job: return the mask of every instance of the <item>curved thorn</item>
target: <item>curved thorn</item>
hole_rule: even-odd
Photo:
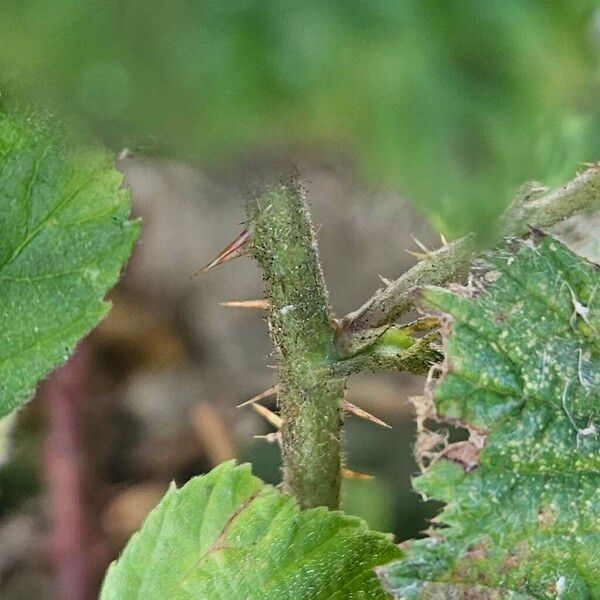
[[[429,258],[430,255],[428,254],[417,252],[412,251],[408,249],[405,249],[406,252],[420,261]]]
[[[276,394],[278,390],[278,384],[277,384],[257,395],[246,401],[236,406],[236,408],[240,408],[249,405]]]
[[[368,474],[352,470],[342,467],[341,472],[342,478],[347,479],[369,480],[373,480],[375,476]]]
[[[225,263],[246,253],[246,247],[250,240],[251,235],[248,230],[244,230],[236,238],[217,255],[217,257],[208,264],[197,271],[194,275],[195,276],[202,272],[206,272],[215,267]]]
[[[268,409],[263,406],[259,404],[251,404],[252,408],[261,416],[274,427],[277,429],[280,429],[283,423],[283,419]]]
[[[391,429],[391,426],[383,421],[351,403],[345,400],[344,400],[342,404],[342,410],[348,413],[353,414],[358,417],[374,423],[383,427]]]
[[[412,240],[413,240],[418,247],[428,256],[432,254],[432,251],[428,248],[426,247],[424,243],[423,243],[413,235],[411,235]]]

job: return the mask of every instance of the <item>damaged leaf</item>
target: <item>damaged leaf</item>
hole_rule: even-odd
[[[101,600],[158,599],[178,600],[209,599],[246,600],[293,599],[320,600],[383,599],[387,596],[381,589],[373,568],[377,565],[400,557],[402,553],[388,535],[368,531],[362,521],[322,507],[301,511],[293,499],[264,484],[251,474],[249,465],[237,466],[227,461],[206,475],[191,480],[180,489],[172,487],[150,515],[139,533],[132,538],[119,560],[110,567],[101,594]]]
[[[598,267],[572,253],[554,238],[535,231],[530,239],[511,252],[500,252],[486,257],[485,269],[473,273],[469,287],[456,292],[431,287],[423,291],[422,306],[442,313],[445,351],[442,379],[425,400],[437,414],[422,409],[421,424],[439,417],[467,430],[470,439],[449,445],[444,436],[429,436],[438,443],[435,452],[430,446],[425,472],[413,482],[417,492],[447,504],[424,539],[407,543],[408,557],[378,570],[384,587],[398,598],[565,598],[573,599],[600,598],[600,441],[597,434],[600,401],[600,272]]]

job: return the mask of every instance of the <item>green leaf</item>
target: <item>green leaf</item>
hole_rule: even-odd
[[[75,154],[67,151],[57,135],[44,124],[35,124],[34,119],[0,113],[0,418],[32,397],[37,381],[67,359],[76,344],[108,311],[109,305],[101,300],[107,290],[114,284],[138,234],[139,223],[127,221],[130,208],[129,193],[121,188],[122,176],[113,168],[111,158],[101,153]]]
[[[373,569],[375,565],[400,557],[402,553],[387,535],[368,531],[362,520],[322,508],[300,511],[293,499],[264,484],[251,474],[249,465],[237,466],[228,461],[204,476],[194,478],[180,489],[172,487],[150,515],[139,533],[132,538],[119,560],[110,567],[101,594],[101,600],[158,599],[263,600],[288,598],[296,600],[372,599],[385,598]]]
[[[423,290],[423,305],[445,313],[445,356],[444,377],[431,394],[439,417],[468,430],[470,439],[432,449],[427,443],[434,434],[421,438],[421,455],[434,451],[429,467],[413,484],[421,494],[447,503],[426,539],[408,543],[408,557],[379,570],[384,586],[399,598],[600,598],[600,442],[596,433],[600,401],[600,268],[573,254],[554,238],[534,231],[531,241],[519,244],[519,250],[487,256],[487,272],[475,271],[471,285],[458,293],[436,288]],[[423,417],[432,416],[424,399]]]

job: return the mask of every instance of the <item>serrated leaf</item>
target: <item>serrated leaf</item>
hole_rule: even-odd
[[[191,480],[180,489],[172,487],[147,519],[140,532],[132,538],[119,560],[110,567],[101,594],[101,600],[160,599],[261,600],[289,598],[296,600],[372,599],[385,598],[373,569],[375,565],[397,558],[403,554],[387,535],[368,531],[360,519],[322,508],[300,511],[293,499],[264,484],[251,474],[249,465],[237,466],[228,461],[206,475]]]
[[[138,234],[139,224],[127,220],[130,209],[129,193],[121,187],[122,177],[113,167],[109,157],[101,153],[74,154],[67,151],[56,135],[30,119],[0,113],[0,418],[31,398],[37,381],[66,359],[76,344],[106,313],[110,305],[101,300],[108,289],[114,284]]]
[[[486,274],[461,294],[435,288],[423,291],[423,305],[446,314],[444,378],[432,393],[438,415],[470,430],[470,440],[448,445],[413,484],[424,495],[447,503],[428,538],[408,543],[408,557],[379,570],[384,586],[400,598],[600,598],[600,441],[596,433],[600,401],[600,268],[575,255],[553,237],[533,233],[533,239],[514,253],[503,252],[490,256]]]

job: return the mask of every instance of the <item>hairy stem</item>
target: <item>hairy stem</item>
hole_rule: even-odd
[[[395,321],[413,307],[412,289],[425,285],[439,285],[460,279],[468,270],[472,257],[477,249],[473,236],[469,235],[446,245],[418,263],[390,285],[379,291],[362,306],[342,319],[337,338],[337,348],[341,357],[353,356],[374,343]],[[540,196],[521,192],[500,217],[500,236],[520,236],[526,233],[529,227],[547,228],[578,212],[588,211],[600,206],[600,168],[592,167],[563,186]]]
[[[341,356],[348,357],[358,353],[372,344],[402,315],[409,311],[414,305],[411,292],[414,288],[425,285],[440,285],[449,281],[456,281],[467,271],[475,246],[473,236],[469,235],[444,246],[432,254],[429,258],[420,261],[389,286],[379,291],[359,309],[342,318],[338,339],[338,351]]]
[[[345,378],[334,373],[332,365],[336,358],[335,330],[304,192],[299,182],[294,179],[286,183],[268,188],[248,206],[250,239],[249,250],[262,269],[270,310],[268,319],[271,338],[277,350],[279,382],[278,397],[283,419],[282,432],[284,490],[295,496],[303,508],[319,506],[338,508],[341,472],[341,407],[345,386]]]
[[[371,372],[376,373],[404,371],[420,375],[427,375],[432,364],[441,361],[441,354],[430,345],[438,337],[436,333],[431,333],[414,341],[413,345],[401,350],[394,346],[381,341],[388,332],[386,332],[365,352],[361,352],[345,359],[339,360],[333,364],[334,373],[339,376],[348,377],[356,373],[364,373]]]

